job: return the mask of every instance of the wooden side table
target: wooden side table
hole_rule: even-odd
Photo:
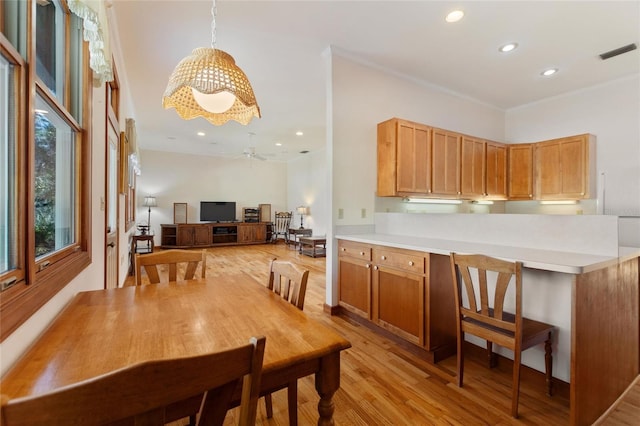
[[[309,236],[309,238],[312,234],[312,229],[302,228],[289,228],[288,233],[288,244],[293,243],[294,245],[294,249],[297,248],[298,244],[298,236]]]
[[[132,237],[130,251],[130,262],[129,275],[134,275],[135,263],[135,253],[152,253],[154,249],[154,233],[147,233],[145,234],[134,234]],[[146,242],[145,246],[138,246],[138,242]]]

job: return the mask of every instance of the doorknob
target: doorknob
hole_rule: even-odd
[[[111,242],[112,243],[108,243],[107,246],[112,248],[115,247],[115,243]]]

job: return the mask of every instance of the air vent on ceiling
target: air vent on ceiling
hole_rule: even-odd
[[[633,43],[628,45],[606,52],[599,55],[602,60],[610,59],[610,58],[629,52],[637,49],[637,44]]]

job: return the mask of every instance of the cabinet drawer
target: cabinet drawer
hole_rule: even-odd
[[[412,253],[400,253],[383,249],[376,249],[374,252],[374,256],[373,260],[374,264],[381,266],[385,266],[394,268],[415,273],[423,274],[425,270],[425,262],[424,255],[420,253],[410,254]]]
[[[371,259],[371,247],[366,244],[349,241],[339,240],[338,243],[338,252],[339,256],[346,256],[360,259],[368,261],[372,260]]]

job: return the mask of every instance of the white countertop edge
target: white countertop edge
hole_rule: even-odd
[[[620,247],[619,257],[593,255],[578,253],[504,246],[450,240],[432,239],[420,237],[384,234],[355,234],[351,235],[336,235],[336,239],[379,245],[444,255],[448,255],[452,252],[465,253],[480,253],[510,261],[521,261],[525,268],[535,269],[572,274],[580,274],[600,269],[640,256],[640,248],[630,247]]]

